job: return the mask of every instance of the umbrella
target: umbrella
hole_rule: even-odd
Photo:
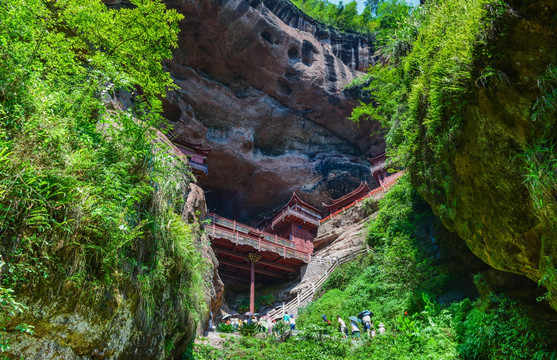
[[[222,319],[225,320],[231,317],[234,317],[240,315],[237,313],[232,313],[234,314],[229,314],[224,316]]]
[[[250,312],[246,312],[242,315],[247,316],[251,316],[255,314],[251,312]]]
[[[349,319],[350,320],[352,321],[361,323],[361,320],[355,316],[350,316]]]
[[[365,310],[363,311],[358,314],[358,318],[363,318],[365,316],[370,315],[368,316],[373,316],[373,313],[372,312],[368,310]]]

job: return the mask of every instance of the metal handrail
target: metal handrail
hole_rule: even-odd
[[[284,309],[285,313],[290,313],[296,308],[307,301],[312,299],[315,293],[328,278],[333,271],[340,265],[351,259],[367,251],[365,247],[360,249],[353,253],[351,253],[340,258],[330,266],[328,270],[310,287],[304,291],[299,292],[297,296],[286,304],[282,306],[268,312],[267,315],[274,318]]]

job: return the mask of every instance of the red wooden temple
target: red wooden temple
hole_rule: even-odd
[[[212,239],[212,246],[217,256],[219,263],[219,274],[224,277],[242,282],[250,282],[250,312],[254,312],[255,284],[255,273],[258,277],[258,281],[268,283],[286,280],[299,271],[300,267],[310,262],[313,251],[313,242],[321,217],[318,210],[300,199],[294,193],[289,202],[278,211],[276,215],[261,222],[259,228],[254,228],[219,216],[215,214],[209,214],[208,218],[211,219],[211,224],[206,226],[206,230]]]
[[[212,222],[204,228],[212,239],[212,245],[219,262],[219,274],[223,277],[242,282],[250,282],[250,312],[254,313],[255,283],[255,273],[259,282],[270,283],[287,280],[303,266],[310,262],[314,249],[314,242],[322,217],[319,210],[303,201],[294,192],[291,198],[274,216],[265,219],[254,228],[214,214],[207,215]],[[404,172],[389,173],[385,166],[386,156],[384,153],[367,161],[371,162],[371,172],[381,187],[371,191],[366,181],[362,182],[357,189],[337,199],[333,199],[330,204],[323,204],[331,215],[347,208],[378,191],[385,191]],[[178,147],[193,160],[189,162],[206,173],[205,161],[211,149],[202,149],[201,144],[177,143]]]
[[[331,204],[323,204],[330,214],[334,213],[343,208],[362,198],[370,193],[371,191],[366,181],[361,183],[359,187],[353,191],[337,199],[331,200]]]
[[[367,158],[371,165],[371,172],[374,177],[380,185],[382,187],[383,187],[393,182],[394,180],[402,175],[402,172],[396,172],[392,173],[387,170],[385,162],[386,162],[386,155],[387,154],[383,153],[373,158]]]
[[[174,139],[173,143],[184,155],[188,157],[190,167],[199,175],[207,175],[208,171],[207,159],[212,149],[211,147],[207,148],[203,148],[203,143],[198,143],[198,144],[187,142],[182,140]]]
[[[297,248],[311,254],[313,253],[313,240],[315,237],[322,217],[319,210],[303,201],[294,192],[291,198],[273,217],[264,219],[257,227],[264,230],[277,234],[283,237],[287,237],[295,243]]]

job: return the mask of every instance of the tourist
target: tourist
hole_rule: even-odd
[[[261,328],[260,332],[267,333],[269,325],[268,322],[267,318],[261,318],[259,321]]]
[[[371,329],[372,324],[371,323],[371,319],[370,312],[366,312],[362,319],[363,324],[364,328],[364,331],[369,334]]]
[[[372,324],[371,331],[371,336],[372,338],[376,336],[377,335],[375,329],[373,325]]]
[[[360,334],[360,330],[357,324],[354,320],[351,320],[351,327],[352,331],[351,336],[353,338],[359,338]]]
[[[339,324],[339,330],[343,335],[343,337],[347,337],[347,328],[345,323],[339,315],[337,315],[337,320]]]
[[[384,335],[385,334],[385,330],[384,325],[385,324],[381,323],[377,326],[379,326],[378,331],[380,335]]]
[[[291,313],[290,315],[289,323],[290,325],[290,330],[295,330],[295,322],[294,317]]]
[[[290,316],[288,314],[284,314],[283,318],[284,322],[290,323],[289,322]]]
[[[326,315],[322,315],[322,318],[324,322],[328,325],[331,325],[332,327],[332,324],[330,320],[328,319]]]

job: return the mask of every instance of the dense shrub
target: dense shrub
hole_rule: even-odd
[[[145,325],[153,325],[154,313],[166,307],[183,322],[185,314],[193,319],[205,306],[202,302],[203,283],[201,277],[204,266],[195,241],[196,227],[182,221],[180,217],[191,176],[186,165],[168,153],[168,146],[158,140],[154,127],[160,124],[161,95],[174,86],[168,73],[163,70],[161,60],[171,57],[171,49],[176,46],[179,14],[166,8],[159,0],[132,0],[133,8],[110,10],[99,0],[6,0],[0,2],[0,177],[0,251],[2,257],[0,275],[0,294],[23,293],[38,295],[48,292],[49,296],[63,288],[66,298],[92,303],[103,301],[118,287],[126,287],[139,296],[139,305],[136,314]],[[123,90],[133,94],[131,109],[123,112],[113,102],[116,92]],[[23,309],[11,301],[0,307],[0,327],[12,314]],[[163,288],[172,301],[161,301]],[[169,281],[179,285],[169,289]]]
[[[259,326],[254,322],[250,322],[244,321],[238,328],[239,333],[244,336],[251,337],[255,335],[259,330]]]
[[[456,332],[459,343],[457,349],[460,356],[464,359],[549,359],[557,358],[557,353],[548,350],[550,345],[548,333],[541,324],[532,320],[523,304],[509,299],[503,296],[491,293],[487,298],[479,300],[473,303],[467,300],[453,306],[457,308],[456,317]]]
[[[233,325],[224,323],[219,323],[217,326],[216,330],[219,332],[224,333],[232,333],[235,331],[235,327]]]
[[[380,51],[384,61],[383,66],[376,66],[371,69],[371,82],[367,90],[373,93],[375,101],[369,104],[364,104],[353,111],[352,119],[370,118],[381,122],[388,131],[386,135],[387,150],[391,159],[406,168],[419,192],[429,200],[442,204],[439,214],[445,223],[452,221],[457,211],[451,181],[454,171],[449,159],[456,151],[461,130],[463,108],[469,100],[470,89],[474,89],[473,64],[484,62],[487,69],[491,57],[487,44],[487,40],[496,22],[506,11],[504,3],[498,0],[476,0],[470,1],[448,0],[444,1],[429,1],[411,14],[391,35]]]

